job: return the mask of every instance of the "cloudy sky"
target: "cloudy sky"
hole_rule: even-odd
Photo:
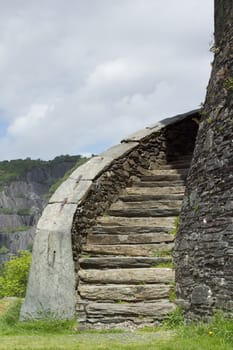
[[[30,157],[34,158],[49,159],[61,154],[79,154],[98,153],[115,144],[128,134],[162,119],[197,108],[204,99],[210,73],[212,56],[209,51],[212,39],[213,27],[213,0],[36,0],[0,0],[0,160]]]

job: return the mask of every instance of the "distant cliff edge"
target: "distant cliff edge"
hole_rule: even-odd
[[[80,156],[81,155],[73,156],[66,155],[57,157],[50,161],[32,160],[30,158],[0,162],[0,263],[9,259],[10,254],[16,254],[18,250],[24,250],[31,249],[35,232],[35,226],[41,214],[43,209],[47,203],[49,197],[68,171],[84,163],[87,159]]]

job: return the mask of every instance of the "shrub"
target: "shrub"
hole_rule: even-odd
[[[3,264],[3,268],[1,272],[0,281],[0,297],[11,296],[24,297],[25,295],[28,277],[31,260],[31,253],[27,251],[20,251],[18,256],[11,257],[11,259]]]

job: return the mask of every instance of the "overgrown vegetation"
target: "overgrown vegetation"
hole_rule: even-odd
[[[172,252],[172,250],[170,249],[162,249],[160,250],[154,251],[153,253],[153,257],[167,257],[171,256]]]
[[[170,234],[175,236],[177,234],[179,227],[180,218],[178,215],[175,219],[174,224],[174,228],[168,232],[170,233]]]
[[[233,91],[233,78],[227,78],[224,82],[224,88],[228,91]]]
[[[72,350],[76,349],[81,350],[151,350],[231,350],[233,342],[233,320],[224,316],[221,312],[217,313],[211,322],[206,324],[201,322],[188,325],[186,326],[181,309],[177,309],[167,317],[162,327],[146,327],[133,333],[131,332],[114,330],[100,331],[96,330],[90,331],[76,331],[76,321],[61,321],[49,319],[26,322],[18,322],[21,304],[21,300],[19,299],[12,302],[10,307],[6,310],[5,304],[0,315],[0,335],[1,339],[0,348],[9,350],[18,349],[23,349],[28,350],[35,349],[48,350],[61,349]],[[0,304],[0,311],[2,303],[7,303],[4,299]]]
[[[0,214],[9,215],[14,215],[27,216],[31,214],[31,209],[29,208],[20,208],[16,209],[12,208],[0,208]]]
[[[52,167],[59,163],[64,162],[76,162],[80,160],[87,159],[80,156],[82,155],[73,156],[65,155],[61,155],[49,161],[44,161],[39,159],[35,160],[29,159],[31,158],[12,160],[8,161],[6,160],[0,162],[0,186],[8,184],[12,181],[19,180],[23,179],[27,173],[36,167],[43,168]]]
[[[31,253],[27,251],[20,251],[18,256],[13,256],[10,260],[5,262],[1,268],[0,273],[0,298],[8,296],[23,297],[25,296],[26,289],[29,271],[31,260]]]
[[[3,233],[12,233],[26,231],[30,229],[31,227],[32,226],[21,225],[23,226],[9,227],[5,227],[0,229],[0,232]]]
[[[5,246],[4,245],[0,247],[0,254],[7,254],[9,251],[9,249]]]

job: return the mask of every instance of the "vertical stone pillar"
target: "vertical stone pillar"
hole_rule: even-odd
[[[193,159],[187,181],[186,191],[181,214],[180,226],[175,245],[175,253],[177,296],[186,313],[187,318],[194,318],[207,317],[219,308],[229,311],[233,311],[233,178],[233,4],[232,0],[215,0],[215,44],[212,48],[215,54],[211,76],[208,87],[206,99],[202,112],[202,117],[197,138]]]

